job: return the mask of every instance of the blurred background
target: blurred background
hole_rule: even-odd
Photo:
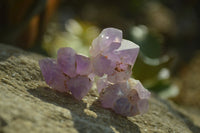
[[[46,56],[55,57],[57,50],[61,47],[71,47],[83,54],[88,55],[90,45],[93,39],[98,36],[102,29],[109,27],[113,27],[121,29],[125,38],[134,42],[140,46],[140,51],[139,56],[133,69],[133,77],[142,81],[146,88],[156,93],[161,97],[165,99],[170,99],[182,106],[188,107],[200,108],[200,53],[199,49],[200,35],[200,0],[111,0],[86,0],[82,1],[78,0],[0,0],[0,43],[11,45],[42,54]]]

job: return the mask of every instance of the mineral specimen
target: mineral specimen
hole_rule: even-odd
[[[90,49],[90,53],[91,55],[94,72],[97,75],[101,77],[105,74],[107,75],[107,79],[111,82],[115,83],[121,81],[125,81],[129,79],[132,73],[132,69],[138,54],[139,50],[139,46],[130,41],[123,39],[122,38],[122,31],[114,28],[108,28],[103,30],[99,36],[95,39],[94,40]]]
[[[90,77],[90,75],[92,71],[92,66],[89,58],[81,55],[76,54],[76,52],[71,48],[67,47],[65,48],[59,48],[58,53],[57,60],[48,58],[47,59],[43,59],[39,61],[39,65],[41,69],[44,78],[47,84],[52,87],[52,88],[61,92],[68,92],[70,91],[75,98],[79,100],[83,98],[88,92],[90,89],[92,85],[92,80]]]
[[[148,100],[150,96],[150,92],[143,87],[139,80],[131,79],[132,71],[133,66],[136,60],[139,50],[139,46],[128,40],[122,39],[122,31],[114,28],[108,28],[103,30],[99,36],[94,40],[90,49],[91,56],[92,60],[93,70],[95,74],[99,77],[96,82],[97,88],[100,95],[100,99],[101,103],[104,108],[109,108],[115,111],[115,112],[124,116],[132,116],[146,112],[148,109]]]
[[[100,97],[99,96],[102,106],[105,108],[109,108],[115,111],[115,112],[124,116],[133,116],[139,114],[145,113],[148,109],[148,100],[150,96],[150,92],[144,88],[140,81],[130,78],[132,74],[132,69],[137,57],[139,50],[139,46],[128,40],[122,39],[122,31],[114,28],[108,28],[103,30],[99,36],[94,40],[90,49],[91,59],[82,55],[77,54],[72,48],[60,48],[58,51],[57,60],[48,58],[38,61],[44,78],[47,84],[56,90],[63,92],[71,92],[74,97],[79,100],[83,98],[88,92],[92,86],[95,75],[97,76],[96,84]]]
[[[150,96],[150,92],[143,87],[139,80],[137,80],[130,78],[128,81],[111,84],[107,85],[107,87],[102,89],[100,93],[100,100],[104,108],[109,108],[115,111],[115,112],[124,116],[133,116],[138,114],[142,114],[148,111],[148,100]]]

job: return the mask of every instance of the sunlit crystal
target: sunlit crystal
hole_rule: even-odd
[[[123,39],[122,38],[122,31],[114,28],[108,28],[103,30],[99,36],[95,39],[94,40],[90,49],[90,53],[92,58],[92,62],[95,74],[101,77],[105,74],[108,76],[108,80],[115,83],[124,80],[124,81],[129,79],[131,75],[133,66],[137,57],[139,50],[139,46],[130,41]]]
[[[148,100],[150,96],[150,92],[144,88],[140,82],[140,81],[132,79],[128,79],[130,80],[126,82],[121,82],[113,84],[107,85],[107,87],[102,89],[100,93],[100,99],[101,103],[104,108],[109,108],[115,111],[115,112],[124,116],[133,116],[138,114],[142,114],[148,111]]]
[[[65,47],[67,48],[60,48],[58,51],[57,61],[49,58],[47,59],[40,60],[39,63],[43,76],[47,84],[52,87],[52,88],[61,92],[65,92],[70,91],[75,98],[79,100],[83,98],[88,92],[92,85],[92,77],[94,76],[91,76],[92,68],[91,62],[89,58],[81,55],[76,54],[76,52],[71,48]]]
[[[61,92],[67,92],[68,90],[68,89],[65,85],[65,83],[69,78],[65,76],[64,75],[61,70],[59,66],[57,65],[56,60],[48,58],[47,59],[43,59],[39,61],[39,65],[41,69],[42,74],[47,84],[53,88]]]
[[[68,88],[71,92],[74,97],[79,100],[81,100],[88,92],[92,86],[92,83],[88,77],[84,76],[77,76],[73,78],[70,78],[66,83]]]
[[[83,98],[88,92],[92,86],[92,82],[95,78],[95,75],[97,75],[96,85],[100,96],[99,98],[103,107],[112,109],[114,111],[118,114],[125,116],[132,116],[145,113],[148,109],[148,100],[150,96],[150,92],[144,88],[140,81],[130,78],[132,74],[132,69],[137,57],[139,50],[139,46],[128,40],[122,39],[122,31],[114,28],[108,28],[103,30],[99,36],[94,40],[90,49],[91,59],[87,57],[77,54],[73,49],[68,47],[59,49],[58,52],[57,60],[52,59],[48,58],[39,61],[39,63],[42,73],[47,84],[53,88],[61,92],[70,92],[75,98],[79,100]]]
[[[66,48],[60,48],[57,53],[57,63],[60,67],[61,68],[63,73],[64,73],[70,77],[73,77],[77,75],[76,70],[75,64],[76,62],[76,53],[72,48],[68,48],[68,47]]]

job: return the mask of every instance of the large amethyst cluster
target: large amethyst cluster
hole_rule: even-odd
[[[91,58],[86,57],[82,55],[77,54],[73,49],[69,48],[63,48],[59,49],[58,53],[57,60],[52,59],[48,58],[39,61],[39,63],[42,73],[47,84],[56,90],[63,92],[71,92],[74,97],[79,100],[83,98],[88,92],[91,87],[94,80],[94,76],[96,75],[96,83],[102,105],[105,108],[109,108],[115,111],[115,112],[124,116],[132,116],[146,112],[148,109],[148,100],[150,96],[150,92],[143,87],[140,81],[130,78],[132,73],[132,69],[138,54],[139,50],[139,46],[128,40],[122,39],[122,31],[114,28],[108,28],[103,30],[99,36],[94,40],[90,49]]]

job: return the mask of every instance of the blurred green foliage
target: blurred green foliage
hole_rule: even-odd
[[[161,48],[162,42],[162,36],[159,36],[159,34],[155,34],[155,33],[149,31],[147,27],[143,25],[138,25],[140,26],[134,26],[131,31],[131,35],[130,39],[134,42],[140,46],[141,53],[145,56],[149,57],[150,58],[160,58],[162,50]]]
[[[163,43],[162,36],[151,31],[150,31],[148,27],[143,25],[138,25],[140,26],[133,26],[133,28],[131,28],[130,35],[130,39],[134,42],[140,46],[140,52],[137,60],[133,69],[133,75],[136,79],[140,79],[148,89],[150,89],[153,91],[158,92],[163,90],[169,88],[171,82],[170,81],[170,72],[167,73],[169,73],[167,77],[161,78],[160,78],[159,74],[163,74],[162,73],[163,68],[168,69],[169,69],[170,65],[172,62],[172,58],[169,57],[169,55],[162,55],[162,47]]]
[[[69,19],[65,24],[65,28],[64,31],[59,31],[59,24],[53,22],[49,24],[50,28],[47,31],[44,37],[43,45],[44,49],[48,52],[49,56],[55,57],[57,53],[57,50],[62,47],[71,47],[77,51],[79,53],[89,56],[89,48],[91,44],[93,39],[98,36],[99,32],[99,29],[95,26],[89,23],[84,23],[86,22],[78,21],[73,19]]]

